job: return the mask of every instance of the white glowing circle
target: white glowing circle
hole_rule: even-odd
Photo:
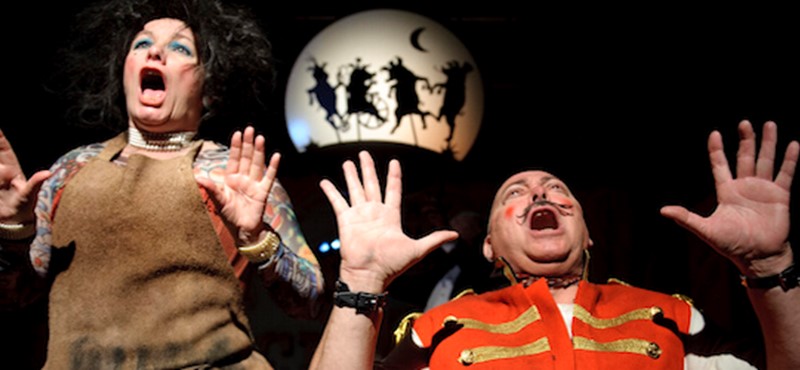
[[[440,153],[449,152],[457,160],[463,159],[471,148],[478,134],[483,114],[483,86],[476,63],[464,45],[450,32],[435,21],[411,12],[381,9],[360,12],[341,19],[326,28],[313,38],[299,55],[289,75],[286,93],[286,118],[290,137],[300,153],[313,148],[360,141],[377,141],[407,144]]]

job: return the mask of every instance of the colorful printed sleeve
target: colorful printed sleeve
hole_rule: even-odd
[[[282,242],[278,252],[273,258],[258,267],[259,275],[274,297],[281,297],[275,300],[286,312],[294,316],[314,316],[317,310],[317,298],[321,295],[324,283],[319,263],[304,238],[287,192],[277,180],[269,195],[268,202],[263,218],[281,237]],[[219,149],[205,150],[199,154],[194,167],[195,175],[208,177],[218,184],[222,183],[229,153],[228,148],[218,144]]]
[[[51,255],[52,231],[52,223],[61,193],[68,182],[90,159],[96,157],[104,147],[104,143],[97,143],[74,149],[58,159],[50,169],[52,175],[43,185],[39,193],[35,211],[36,217],[36,234],[30,248],[30,258],[33,268],[40,276],[45,277],[48,273]]]
[[[96,146],[86,146],[74,150],[61,157],[50,169],[53,174],[43,185],[38,195],[37,202],[34,210],[36,227],[35,235],[21,240],[0,240],[0,310],[17,310],[36,302],[46,295],[49,282],[48,272],[51,253],[51,236],[53,213],[57,203],[60,192],[64,185],[85,162],[97,153]]]

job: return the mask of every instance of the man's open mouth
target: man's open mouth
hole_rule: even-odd
[[[546,209],[540,209],[535,211],[534,211],[530,218],[530,228],[533,230],[558,229],[559,226],[557,218],[555,214],[552,210]]]

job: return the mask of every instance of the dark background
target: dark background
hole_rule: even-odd
[[[765,120],[775,120],[779,127],[779,164],[789,139],[800,139],[800,122],[797,108],[800,61],[796,54],[798,22],[790,22],[787,10],[744,7],[623,8],[531,5],[522,8],[491,3],[448,9],[434,9],[431,2],[414,1],[369,6],[283,3],[279,7],[251,1],[273,43],[279,76],[269,121],[257,123],[258,130],[268,135],[269,145],[284,154],[279,177],[292,198],[305,235],[312,248],[335,237],[335,220],[317,182],[326,176],[341,185],[340,163],[365,148],[373,152],[383,172],[388,158],[399,158],[404,166],[404,192],[410,197],[420,194],[433,195],[446,218],[466,209],[486,214],[496,187],[510,174],[525,168],[544,168],[566,180],[582,201],[593,240],[590,280],[600,282],[614,276],[639,287],[688,295],[711,319],[735,333],[758,337],[757,325],[735,269],[689,233],[657,214],[663,204],[681,204],[704,215],[712,212],[715,202],[706,149],[707,135],[716,128],[722,132],[730,159],[736,150],[738,121],[749,118],[759,130]],[[461,163],[405,146],[370,144],[324,148],[317,152],[297,153],[287,135],[283,111],[283,90],[295,57],[318,32],[337,20],[354,12],[382,7],[410,10],[434,19],[453,32],[473,54],[485,86],[484,122],[474,147]],[[65,125],[62,107],[42,87],[43,79],[58,63],[53,54],[75,13],[85,0],[43,9],[32,3],[13,13],[24,15],[26,27],[5,25],[6,117],[0,125],[12,142],[27,174],[49,167],[62,153],[76,146],[106,138],[103,134]],[[317,342],[331,303],[327,293],[323,311],[317,320],[292,320],[275,309],[267,295],[249,291],[254,329],[263,351],[278,369],[303,369]],[[329,290],[339,270],[337,253],[318,254]],[[225,142],[228,136],[221,134],[214,139]],[[791,239],[798,244],[794,227]],[[795,195],[791,209],[798,209]]]

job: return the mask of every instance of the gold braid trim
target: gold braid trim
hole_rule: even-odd
[[[630,287],[632,285],[626,282],[616,278],[609,278],[608,280],[607,278],[607,283],[613,284],[617,284]]]
[[[410,327],[416,319],[424,314],[421,312],[412,312],[403,317],[396,328],[393,333],[394,340],[396,345],[400,343],[410,331]],[[468,295],[472,295],[476,294],[473,289],[465,289],[458,294],[449,301],[453,301]]]
[[[691,306],[694,307],[694,300],[687,296],[682,294],[676,293],[677,294],[672,294],[672,298],[673,297],[680,300],[685,302]]]
[[[501,359],[533,355],[541,353],[550,350],[548,339],[544,337],[532,343],[517,347],[486,346],[463,350],[458,360],[463,365],[470,365],[478,363]]]
[[[651,320],[657,315],[662,314],[662,309],[655,306],[653,307],[634,310],[613,318],[598,318],[591,315],[586,309],[575,303],[574,310],[574,317],[592,327],[598,329],[605,329],[618,326],[634,320]]]
[[[451,301],[461,298],[468,295],[474,295],[476,294],[474,290],[469,288],[464,290],[463,290],[450,300]]]
[[[414,321],[418,318],[424,314],[420,312],[412,312],[402,318],[396,329],[394,330],[393,334],[395,345],[399,344],[406,336],[410,332],[410,328]]]
[[[658,359],[662,352],[658,344],[646,340],[633,338],[629,339],[624,339],[603,343],[594,341],[584,337],[573,337],[573,346],[575,350],[582,350],[602,352],[621,352],[645,355],[653,359]]]
[[[464,328],[473,329],[499,334],[508,334],[515,333],[532,323],[541,319],[541,316],[536,306],[532,306],[515,319],[508,322],[497,324],[491,324],[468,318],[457,318],[453,316],[448,316],[444,319],[443,326],[450,322],[455,322],[458,324],[463,325]]]

